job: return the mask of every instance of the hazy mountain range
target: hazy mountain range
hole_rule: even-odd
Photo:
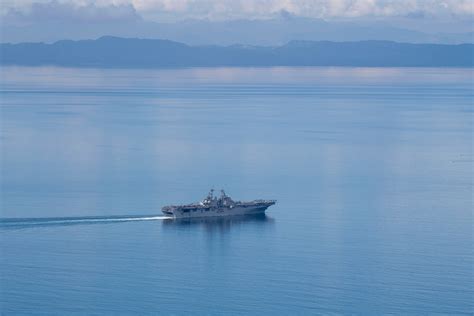
[[[270,46],[283,45],[292,40],[328,41],[348,41],[381,40],[415,43],[438,43],[449,44],[472,43],[474,36],[472,29],[467,22],[460,21],[458,27],[447,27],[441,30],[439,25],[430,30],[429,25],[422,30],[410,28],[408,23],[401,23],[397,24],[380,21],[328,21],[321,19],[297,17],[283,14],[281,17],[272,19],[211,21],[207,20],[188,20],[166,23],[143,20],[135,11],[128,11],[119,18],[99,19],[87,19],[73,15],[69,11],[62,19],[46,17],[39,14],[25,18],[7,16],[0,30],[1,42],[54,42],[65,38],[75,40],[95,38],[105,35],[121,37],[144,38],[156,38],[172,40],[192,45],[230,45],[237,44]]]
[[[202,67],[225,66],[355,66],[383,67],[474,67],[474,44],[445,45],[435,44],[413,44],[384,41],[339,42],[319,41],[292,41],[284,45],[272,47],[241,45],[223,46],[190,46],[182,43],[166,40],[122,38],[107,36],[94,40],[83,40],[79,41],[65,40],[56,42],[52,44],[36,43],[0,44],[0,62],[4,65],[51,65],[75,67],[114,67],[137,68],[160,67]]]

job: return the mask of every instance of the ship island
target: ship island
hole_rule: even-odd
[[[215,190],[211,189],[207,196],[200,202],[183,205],[171,205],[162,207],[162,212],[166,215],[175,218],[213,217],[222,216],[228,216],[254,214],[264,213],[268,208],[276,203],[276,200],[266,200],[240,201],[233,201],[222,189],[219,197],[213,195]]]

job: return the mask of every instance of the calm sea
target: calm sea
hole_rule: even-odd
[[[115,70],[8,67],[1,69],[1,131],[0,314],[218,314],[384,314],[468,314],[473,312],[473,129],[474,71],[469,69],[285,68],[244,69],[238,68],[163,70]],[[269,209],[266,216],[188,222],[163,220],[159,209],[164,205],[198,201],[212,188],[224,188],[234,199],[278,199],[278,203]]]

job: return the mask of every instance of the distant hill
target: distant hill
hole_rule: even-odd
[[[425,43],[448,44],[474,43],[474,35],[472,31],[472,19],[459,19],[441,22],[426,17],[418,21],[410,17],[390,19],[368,19],[361,21],[348,19],[336,20],[329,20],[296,16],[284,11],[272,18],[264,19],[232,19],[228,20],[188,19],[171,22],[157,22],[143,19],[138,12],[129,7],[124,11],[118,11],[116,6],[100,12],[101,19],[94,19],[89,15],[98,9],[91,0],[90,10],[77,11],[70,1],[59,1],[45,2],[42,10],[38,2],[36,10],[25,15],[16,14],[12,11],[3,17],[0,29],[0,42],[10,42],[15,43],[35,41],[51,43],[64,38],[79,40],[97,38],[105,34],[125,38],[158,38],[176,41],[191,45],[231,45],[236,43],[248,45],[277,46],[282,45],[294,39],[313,41],[333,41],[338,42],[376,40],[384,40],[408,43]],[[422,23],[422,28],[409,28]]]
[[[52,44],[36,43],[0,44],[0,64],[5,65],[26,65],[31,66],[50,65],[74,67],[141,68],[190,67],[241,66],[350,66],[373,67],[474,67],[474,44],[445,45],[439,44],[413,44],[384,41],[339,42],[319,41],[292,41],[285,45],[276,47],[248,46],[237,45],[229,46],[192,46],[167,40],[122,38],[107,36],[95,40],[59,41]]]

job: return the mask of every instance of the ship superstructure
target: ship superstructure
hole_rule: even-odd
[[[162,212],[167,215],[177,218],[204,217],[211,216],[223,216],[238,215],[264,213],[267,208],[276,203],[276,200],[255,200],[247,202],[232,200],[222,189],[219,197],[214,196],[214,190],[211,190],[209,193],[201,202],[184,205],[176,205],[166,206],[162,208]]]

